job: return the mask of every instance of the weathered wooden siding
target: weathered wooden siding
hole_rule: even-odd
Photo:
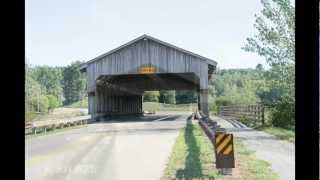
[[[111,54],[104,57],[100,60],[89,63],[87,69],[88,79],[88,83],[89,91],[93,91],[95,87],[95,80],[101,75],[131,74],[138,74],[139,68],[144,65],[153,65],[156,69],[156,73],[177,73],[194,72],[200,79],[200,89],[206,89],[208,85],[208,65],[206,62],[199,58],[177,50],[173,48],[165,46],[151,40],[140,40]]]
[[[132,82],[130,82],[130,78],[125,81],[126,87],[133,87],[132,83],[138,83],[139,81],[133,81],[132,76],[139,73],[139,69],[144,66],[153,66],[156,71],[158,82],[151,87],[149,80],[144,80],[138,84],[143,85],[142,92],[149,88],[168,88],[181,89],[186,88],[193,89],[195,86],[199,91],[199,108],[206,114],[208,114],[208,69],[211,75],[214,70],[216,65],[214,61],[208,61],[208,59],[156,39],[146,36],[144,36],[117,48],[86,63],[85,68],[87,73],[89,94],[88,99],[89,113],[95,117],[99,114],[121,114],[142,113],[142,96],[140,92],[135,94],[126,92],[122,95],[113,92],[119,90],[109,87],[106,82],[101,80],[106,77],[114,75],[130,75]],[[169,75],[172,73],[185,80],[182,76],[187,77],[186,74],[190,74],[197,79],[195,84],[189,84],[180,79],[168,76],[165,77],[158,74]],[[98,88],[96,81],[99,78],[102,88]],[[120,85],[119,87],[124,87]]]

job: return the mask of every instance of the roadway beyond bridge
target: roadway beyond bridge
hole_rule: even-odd
[[[164,170],[176,138],[180,129],[186,125],[187,119],[191,114],[187,112],[175,113],[163,113],[141,117],[114,119],[104,122],[95,123],[89,124],[85,127],[33,138],[26,140],[25,162],[26,168],[25,176],[27,180],[54,180],[73,179],[80,180],[91,179],[97,180],[101,179],[124,180],[134,180],[132,179],[147,180],[160,179]]]

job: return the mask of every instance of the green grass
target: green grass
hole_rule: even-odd
[[[187,126],[181,130],[171,153],[168,164],[162,177],[161,180],[176,179],[224,179],[229,177],[224,177],[218,174],[214,163],[215,161],[214,150],[212,145],[208,138],[198,124],[187,124]],[[235,176],[240,180],[280,180],[279,176],[272,171],[269,163],[265,161],[257,159],[254,152],[246,148],[241,141],[235,138],[234,142],[236,157],[236,166],[238,173],[235,173],[236,169],[233,170]]]
[[[186,127],[181,130],[174,146],[168,163],[162,178],[162,180],[173,179],[221,179],[214,167],[214,153],[212,145],[207,137],[204,133],[201,128],[198,124],[190,124],[188,123]]]
[[[265,123],[265,125],[261,125],[261,123],[258,124],[254,123],[254,121],[243,118],[239,121],[247,126],[252,128],[256,130],[262,131],[275,136],[275,137],[279,139],[289,141],[287,142],[295,143],[295,134],[294,130],[277,127],[272,126],[271,123],[270,117],[267,116]]]
[[[45,113],[31,112],[27,112],[29,111],[25,112],[25,122],[31,122],[38,119],[44,115],[48,114],[49,113]]]
[[[38,117],[32,120],[34,121],[50,120],[53,119],[60,119],[73,117],[86,115],[88,115],[79,108],[67,108],[63,107],[61,108],[57,108],[52,111],[52,112],[43,114],[36,116]]]
[[[143,110],[146,111],[180,111],[193,111],[196,107],[197,109],[197,104],[192,103],[188,104],[166,104],[155,102],[144,102],[143,105]]]
[[[237,162],[239,163],[238,167],[241,175],[241,179],[248,180],[280,180],[280,179],[279,175],[278,175],[272,171],[271,166],[268,162],[262,160],[256,159],[256,157],[254,151],[249,150],[239,139],[235,138],[234,141],[235,150],[237,154],[236,159],[237,157]]]
[[[88,98],[84,98],[84,99],[71,104],[64,107],[73,108],[88,108]]]
[[[259,130],[260,130],[273,135],[282,140],[285,140],[290,142],[295,143],[295,132],[292,130],[290,130],[282,128],[276,127],[266,126],[264,127],[257,127],[254,129]]]

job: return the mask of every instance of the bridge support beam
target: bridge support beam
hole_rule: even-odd
[[[208,89],[200,89],[199,94],[199,99],[198,103],[199,101],[200,111],[201,111],[207,116],[209,116],[208,99]]]

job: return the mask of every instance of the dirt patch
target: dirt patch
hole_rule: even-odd
[[[242,166],[239,159],[239,156],[236,152],[235,155],[235,168],[232,169],[232,175],[227,175],[223,177],[223,180],[244,180],[244,178],[241,172],[242,168]]]

